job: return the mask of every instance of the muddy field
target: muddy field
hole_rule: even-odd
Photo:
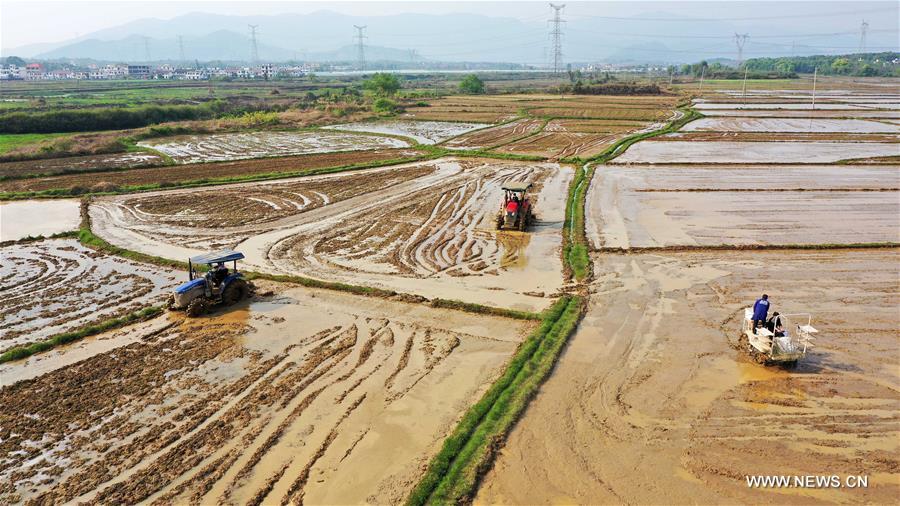
[[[714,117],[700,119],[689,123],[681,129],[686,132],[699,131],[734,132],[763,132],[774,133],[778,132],[799,133],[852,133],[856,134],[887,133],[900,133],[900,125],[871,120],[835,119],[815,119],[811,120],[798,118],[750,118]]]
[[[431,121],[378,121],[374,122],[353,123],[334,125],[325,128],[330,129],[398,135],[411,138],[422,144],[435,144],[471,131],[484,128],[490,125],[482,123],[466,123]]]
[[[900,242],[900,167],[761,166],[711,167],[665,166],[649,168],[631,168],[616,166],[600,166],[596,170],[586,203],[587,234],[594,247],[626,248],[686,245],[821,244],[829,243]]]
[[[263,285],[277,293],[220,315],[195,320],[172,314],[105,337],[103,341],[88,339],[66,353],[52,352],[24,363],[0,365],[5,387],[0,392],[0,502],[176,503],[313,504],[399,503],[406,497],[422,469],[465,409],[497,375],[528,327],[520,322],[334,293]]]
[[[508,143],[538,131],[543,123],[543,120],[532,118],[524,118],[506,124],[461,135],[446,142],[443,146],[453,149],[484,149],[499,145]]]
[[[893,503],[900,492],[900,378],[897,367],[897,306],[900,252],[889,251],[735,252],[596,256],[590,310],[570,342],[554,372],[516,426],[475,499],[479,504],[612,503],[662,504],[779,503]],[[771,295],[774,311],[812,313],[819,336],[812,354],[794,371],[752,364],[737,348],[738,316],[765,290]],[[869,487],[862,489],[754,489],[747,486],[744,475],[868,475]]]
[[[551,302],[546,296],[555,293],[561,285],[560,232],[571,168],[545,163],[522,163],[468,159],[443,159],[387,169],[391,172],[408,168],[415,177],[309,210],[298,210],[262,229],[252,225],[237,232],[252,235],[234,246],[245,253],[252,268],[269,272],[297,274],[357,284],[363,275],[367,284],[430,297],[443,297],[524,309],[543,308]],[[124,197],[98,199],[90,209],[96,233],[115,244],[167,258],[180,258],[203,251],[185,244],[184,236],[166,237],[166,227],[160,232],[152,216],[143,215],[123,204]],[[495,220],[502,196],[500,185],[505,182],[529,180],[536,185],[532,194],[538,220],[529,234],[495,231]],[[233,230],[219,228],[189,232],[199,236],[228,236]],[[328,178],[330,185],[343,187],[347,173]],[[228,216],[234,211],[229,200],[220,211]],[[318,190],[327,195],[337,193],[326,185]],[[504,296],[497,296],[497,289],[508,289]]]
[[[138,153],[127,153],[70,157],[0,163],[0,177],[20,177],[34,175],[47,175],[104,169],[119,169],[163,165],[164,159],[156,154],[136,152]]]
[[[411,149],[390,149],[382,150],[318,154],[290,157],[210,163],[85,174],[73,174],[47,177],[0,181],[0,191],[16,192],[25,191],[40,191],[52,189],[77,189],[86,190],[138,185],[158,184],[163,185],[214,178],[222,178],[246,176],[256,174],[274,174],[286,172],[297,172],[316,169],[391,160],[420,156],[421,152]]]
[[[718,141],[676,142],[657,140],[647,140],[633,145],[623,154],[615,159],[613,163],[620,164],[640,163],[645,164],[676,163],[829,163],[851,159],[900,155],[900,143],[848,142],[823,141],[814,143],[793,141],[777,142],[744,142]]]
[[[76,240],[65,239],[6,246],[0,249],[3,260],[0,266],[0,352],[14,346],[26,344],[146,307],[161,300],[181,279],[178,274],[166,269],[146,266],[95,252],[80,245]]]
[[[232,133],[170,137],[165,139],[139,142],[139,145],[159,151],[179,163],[190,163],[234,160],[278,156],[286,156],[332,152],[398,148],[409,147],[408,143],[399,139],[369,135],[357,135],[338,132],[317,131],[309,132],[268,132]]]
[[[705,116],[714,117],[724,116],[733,117],[756,117],[779,118],[818,118],[850,119],[859,118],[890,119],[900,119],[900,111],[858,109],[854,110],[821,110],[817,106],[817,110],[763,110],[707,109],[702,111]]]
[[[427,165],[414,165],[400,168],[386,168],[338,174],[285,179],[266,183],[247,183],[208,188],[153,192],[104,198],[96,201],[94,210],[98,226],[109,220],[115,221],[118,230],[109,230],[114,235],[138,236],[146,243],[153,242],[161,245],[157,253],[162,256],[171,256],[172,250],[167,253],[165,244],[199,251],[233,247],[252,236],[275,229],[298,214],[347,199],[366,194],[376,188],[386,188],[433,173],[436,167]]]
[[[498,152],[505,153],[533,155],[557,159],[575,156],[586,158],[598,154],[616,142],[622,135],[613,135],[578,133],[555,131],[546,131],[509,144],[495,150]]]

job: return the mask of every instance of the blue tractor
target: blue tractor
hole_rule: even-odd
[[[189,258],[188,266],[189,280],[176,288],[169,302],[169,308],[175,310],[185,310],[186,314],[191,317],[201,316],[215,306],[235,304],[248,296],[252,286],[237,269],[237,260],[245,258],[242,253],[231,250],[221,250]],[[206,274],[201,276],[194,268],[199,265],[206,265]],[[229,271],[225,262],[233,262],[233,268]]]

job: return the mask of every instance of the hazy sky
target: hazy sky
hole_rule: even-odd
[[[466,12],[495,16],[515,17],[527,21],[542,20],[549,16],[547,1],[524,2],[519,1],[467,2],[415,1],[346,1],[334,0],[327,2],[212,1],[130,1],[124,0],[102,1],[22,1],[0,0],[0,47],[11,48],[34,43],[63,41],[140,18],[167,19],[192,12],[206,12],[229,15],[271,15],[285,13],[307,13],[319,10],[330,10],[348,14],[371,16],[410,12],[435,14],[457,12]],[[648,12],[673,12],[689,17],[765,20],[770,19],[773,24],[798,26],[807,31],[812,27],[818,30],[846,30],[849,20],[858,25],[856,18],[870,17],[873,23],[897,25],[897,2],[811,1],[786,3],[778,0],[695,2],[633,0],[629,2],[567,2],[566,18],[604,16],[598,19],[598,29],[615,22],[608,17],[627,16]],[[814,20],[804,19],[811,12],[817,15]],[[832,12],[846,15],[820,16]],[[895,11],[885,13],[886,7]]]

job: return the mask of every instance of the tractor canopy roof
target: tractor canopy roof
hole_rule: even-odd
[[[523,192],[532,187],[532,183],[528,182],[511,182],[504,184],[501,188],[504,190],[515,192]]]
[[[195,264],[208,264],[238,260],[245,258],[244,254],[233,250],[224,249],[196,256],[190,258],[190,261]]]

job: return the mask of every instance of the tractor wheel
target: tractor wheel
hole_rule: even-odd
[[[500,231],[503,227],[504,221],[504,217],[502,213],[501,213],[497,216],[496,223],[496,229]]]
[[[528,222],[530,218],[530,213],[527,213],[519,217],[518,229],[521,233],[525,231],[528,224]]]
[[[167,300],[166,305],[168,310],[172,311],[176,309],[176,302],[175,295],[170,295],[168,299]]]
[[[186,311],[187,316],[192,317],[197,317],[202,315],[207,312],[207,307],[206,300],[202,297],[197,297],[190,302],[187,306]]]
[[[225,290],[223,297],[223,302],[227,305],[235,304],[247,297],[249,290],[247,283],[241,280],[235,280]]]

